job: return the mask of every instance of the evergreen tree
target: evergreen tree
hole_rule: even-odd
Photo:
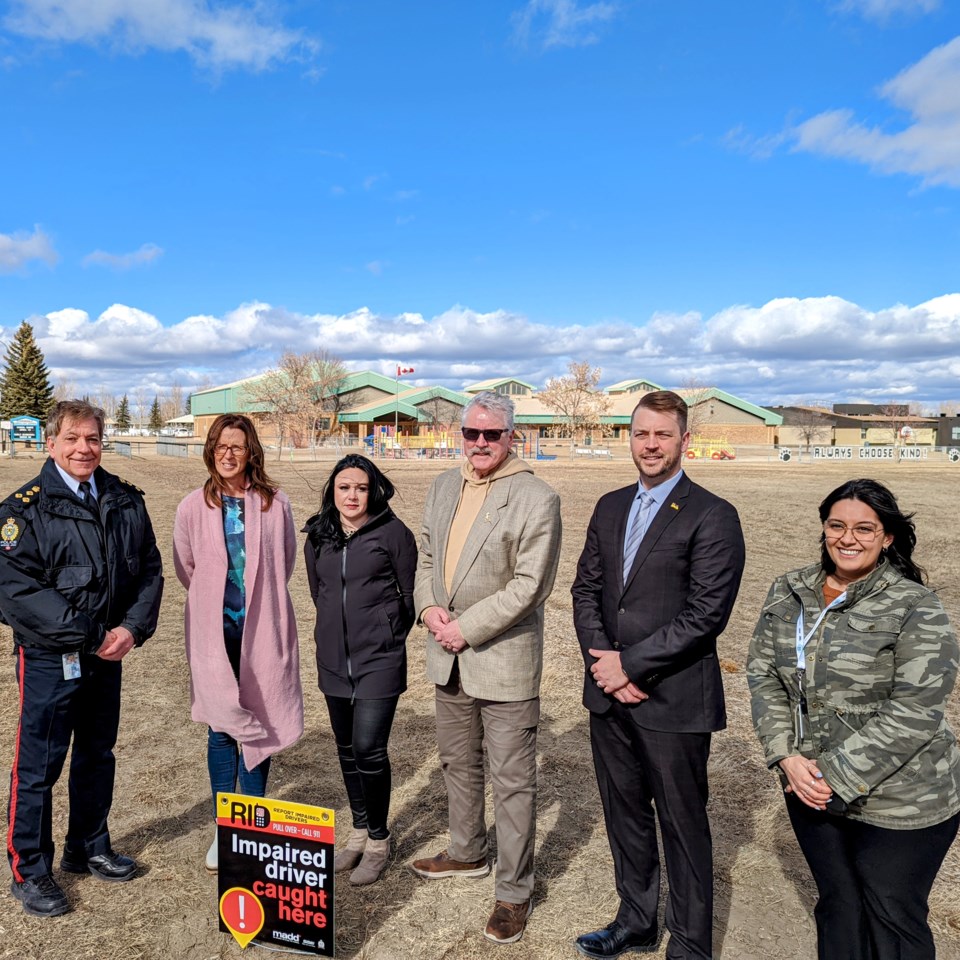
[[[159,432],[163,425],[163,421],[159,399],[155,394],[149,417],[149,426],[152,431]]]
[[[33,415],[44,421],[54,401],[54,393],[49,381],[49,373],[42,353],[35,340],[32,325],[25,320],[17,330],[6,352],[3,371],[0,375],[0,418],[5,419],[20,415]]]
[[[116,415],[116,425],[119,432],[124,432],[130,429],[131,422],[128,398],[126,394],[124,394],[117,408]]]

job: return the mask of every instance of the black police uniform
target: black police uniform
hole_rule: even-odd
[[[16,883],[52,873],[54,850],[51,821],[52,789],[60,775],[72,734],[73,742],[69,778],[69,819],[65,849],[82,859],[111,852],[107,819],[112,800],[115,765],[113,751],[119,723],[121,663],[96,657],[107,630],[124,625],[140,646],[155,630],[162,592],[161,558],[140,490],[99,468],[94,475],[98,500],[83,502],[64,481],[53,460],[48,459],[37,478],[0,504],[0,615],[13,629],[20,702],[8,813],[8,857]]]

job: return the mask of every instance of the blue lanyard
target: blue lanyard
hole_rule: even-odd
[[[805,648],[823,620],[828,611],[832,609],[846,599],[846,592],[843,592],[822,611],[811,629],[808,633],[804,634],[804,616],[802,604],[797,619],[796,636],[797,670],[805,670]]]

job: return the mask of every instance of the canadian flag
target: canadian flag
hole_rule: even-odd
[[[401,375],[407,374],[411,374],[415,372],[414,368],[410,367],[408,368],[397,365],[397,375],[398,379]]]

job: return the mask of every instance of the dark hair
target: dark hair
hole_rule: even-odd
[[[639,409],[647,409],[664,414],[672,414],[676,417],[681,436],[687,432],[688,414],[688,405],[678,394],[672,391],[661,390],[647,393],[640,398],[631,415],[631,430],[634,416]]]
[[[264,464],[265,455],[254,425],[250,418],[241,414],[224,414],[217,417],[210,428],[204,444],[203,459],[210,475],[204,486],[204,500],[211,507],[222,507],[221,493],[226,489],[226,485],[216,469],[215,449],[224,430],[232,428],[241,430],[245,436],[247,451],[247,459],[245,473],[248,486],[260,494],[263,501],[262,511],[268,511],[279,486],[272,481],[266,472]]]
[[[395,494],[394,485],[374,463],[366,457],[359,454],[348,454],[336,463],[323,489],[320,509],[312,533],[318,540],[331,542],[338,549],[342,547],[346,541],[339,514],[334,497],[336,477],[346,469],[359,469],[365,473],[369,482],[367,513],[372,517],[388,509],[388,502]]]
[[[64,422],[68,420],[76,423],[91,419],[96,421],[100,438],[103,439],[104,431],[105,415],[103,409],[84,400],[74,399],[57,402],[51,409],[48,415],[46,426],[46,437],[55,438],[63,427]]]
[[[911,559],[917,540],[912,514],[906,514],[902,512],[893,493],[884,484],[872,479],[855,479],[846,482],[827,495],[818,507],[821,522],[827,521],[833,504],[845,500],[858,500],[870,507],[877,515],[885,533],[893,536],[893,541],[884,551],[889,563],[908,579],[921,584],[926,580],[926,572]],[[826,549],[825,535],[821,532],[821,567],[828,574],[834,573],[835,566]]]

